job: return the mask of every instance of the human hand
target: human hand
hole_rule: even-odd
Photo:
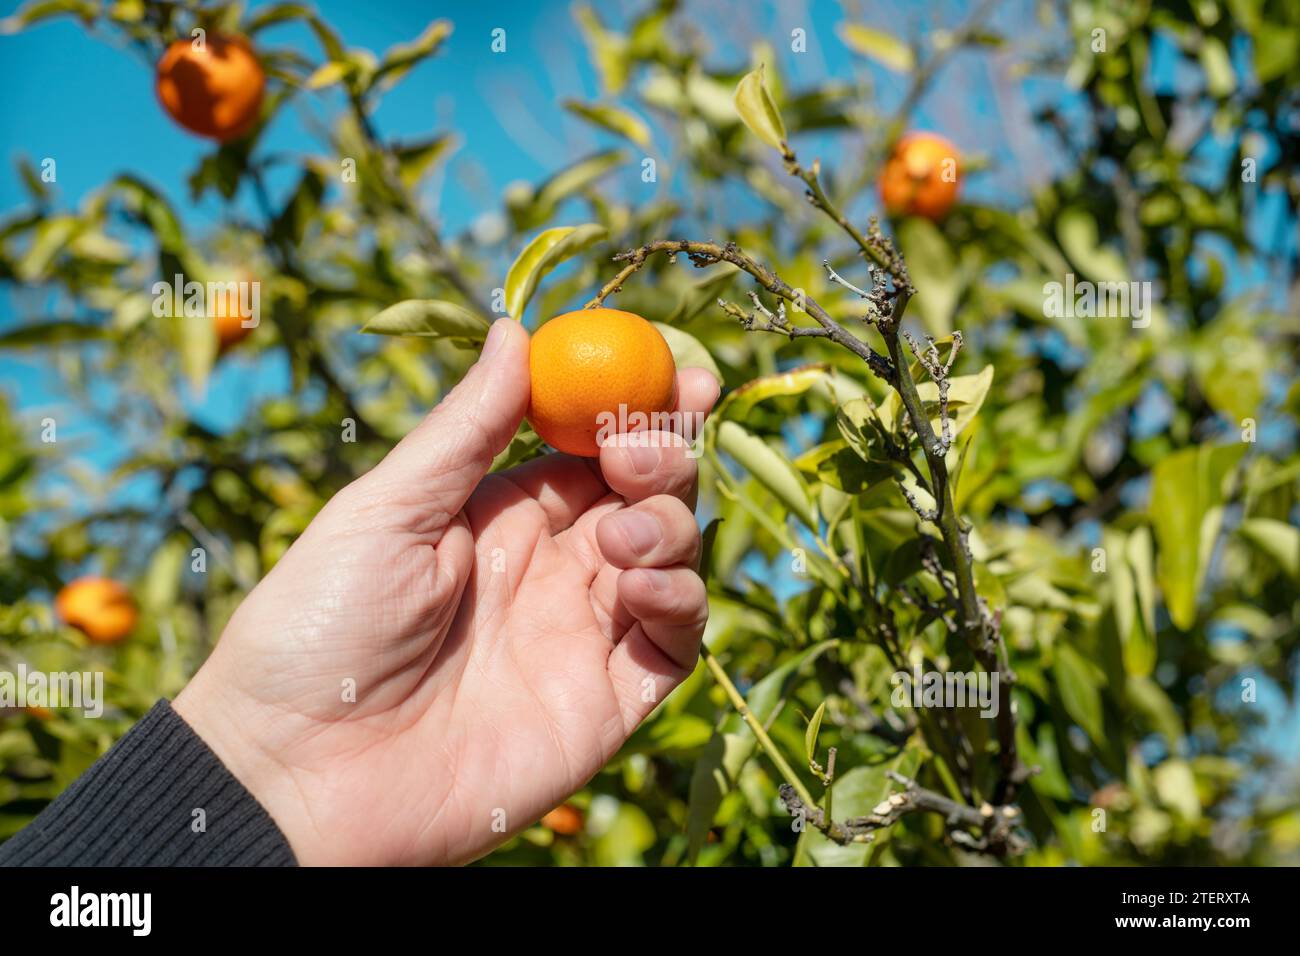
[[[696,572],[701,538],[693,514],[697,471],[680,436],[651,432],[649,447],[604,447],[598,460],[553,454],[489,476],[490,461],[513,437],[529,403],[528,335],[516,320],[494,322],[481,358],[454,390],[374,469],[336,495],[236,611],[212,655],[174,703],[177,711],[271,814],[302,864],[448,864],[472,861],[527,826],[588,781],[662,699],[693,670],[707,615],[706,589]],[[718,398],[718,384],[708,372],[687,368],[678,375],[678,411],[703,417]]]

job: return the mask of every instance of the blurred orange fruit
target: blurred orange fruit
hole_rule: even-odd
[[[956,146],[944,137],[929,132],[913,132],[901,137],[885,164],[879,179],[879,190],[884,205],[890,216],[913,215],[937,221],[945,217],[955,203],[960,185],[960,153]]]
[[[572,836],[582,832],[584,820],[581,810],[569,803],[564,803],[547,813],[541,820],[541,825],[560,836]]]
[[[55,601],[56,612],[65,623],[82,631],[92,642],[104,644],[116,643],[126,637],[133,629],[138,619],[138,613],[134,602],[126,588],[117,582],[108,578],[89,576],[72,581],[60,590]]]
[[[229,289],[221,300],[209,304],[209,316],[218,340],[218,349],[221,354],[233,347],[253,333],[256,328],[243,325],[245,319],[240,289],[237,285]]]
[[[654,426],[653,420],[638,425],[639,417],[673,412],[676,400],[676,367],[671,351],[662,335],[650,322],[630,312],[596,307],[558,315],[542,325],[532,337],[530,352],[531,397],[527,418],[543,440],[560,451],[584,457],[599,456],[598,437]]]
[[[160,101],[170,116],[184,128],[199,135],[224,143],[240,138],[254,126],[259,116],[265,87],[265,73],[250,45],[241,37],[209,33],[201,50],[189,39],[178,40],[169,45],[157,65],[156,90]]]

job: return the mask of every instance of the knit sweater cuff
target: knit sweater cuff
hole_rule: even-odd
[[[22,831],[0,846],[0,866],[293,866],[296,862],[288,843],[270,816],[164,699],[159,701],[125,736]]]

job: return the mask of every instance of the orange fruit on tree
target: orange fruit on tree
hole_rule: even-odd
[[[581,832],[584,824],[583,813],[571,803],[564,803],[547,813],[540,821],[542,826],[561,836],[572,836]]]
[[[672,353],[662,334],[649,322],[636,314],[607,308],[593,308],[558,315],[542,325],[532,337],[530,349],[531,395],[527,418],[541,438],[559,451],[586,457],[599,456],[599,439],[624,432],[652,428],[667,429],[667,420],[652,417],[672,413],[676,400],[676,368]]]
[[[201,48],[189,39],[176,40],[169,45],[156,66],[156,92],[163,107],[176,122],[193,133],[224,143],[243,137],[254,126],[259,116],[265,88],[265,73],[252,48],[242,37],[208,33]]]
[[[928,132],[912,132],[901,137],[885,163],[879,179],[879,188],[882,202],[891,216],[914,215],[937,221],[945,217],[955,203],[960,185],[960,153],[956,146],[944,137]]]
[[[218,340],[218,352],[223,353],[232,348],[255,331],[255,326],[244,326],[245,317],[240,289],[237,285],[232,287],[219,299],[208,306],[209,317]]]
[[[74,580],[61,589],[55,599],[55,610],[65,623],[82,631],[92,642],[104,644],[116,643],[126,637],[134,628],[138,618],[136,606],[127,589],[117,581],[102,577],[88,576]]]

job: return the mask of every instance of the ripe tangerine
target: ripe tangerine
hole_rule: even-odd
[[[211,323],[218,340],[218,352],[223,354],[253,333],[256,327],[244,325],[243,304],[239,284],[230,288],[221,300],[209,303],[208,310]]]
[[[532,337],[530,348],[531,395],[527,418],[542,439],[560,451],[584,457],[599,457],[599,439],[626,430],[654,427],[654,416],[673,412],[676,400],[676,367],[669,345],[653,324],[633,313],[605,308],[593,308],[562,314],[543,324]],[[637,423],[640,416],[651,418],[647,423]]]
[[[542,826],[561,836],[574,836],[582,831],[584,824],[583,812],[571,803],[564,803],[549,811],[540,821]]]
[[[955,203],[960,185],[960,150],[946,138],[930,132],[912,132],[901,137],[882,169],[878,184],[883,204],[890,215],[916,215],[936,222],[945,217]]]
[[[88,576],[74,580],[61,589],[55,599],[55,610],[65,623],[80,630],[94,643],[113,644],[125,638],[136,625],[138,614],[135,604],[127,589],[117,581],[102,577]]]
[[[252,48],[243,37],[208,34],[201,50],[189,39],[178,40],[169,45],[156,66],[156,92],[166,111],[180,125],[193,133],[225,143],[238,139],[250,131],[259,117],[265,86],[265,73]]]

